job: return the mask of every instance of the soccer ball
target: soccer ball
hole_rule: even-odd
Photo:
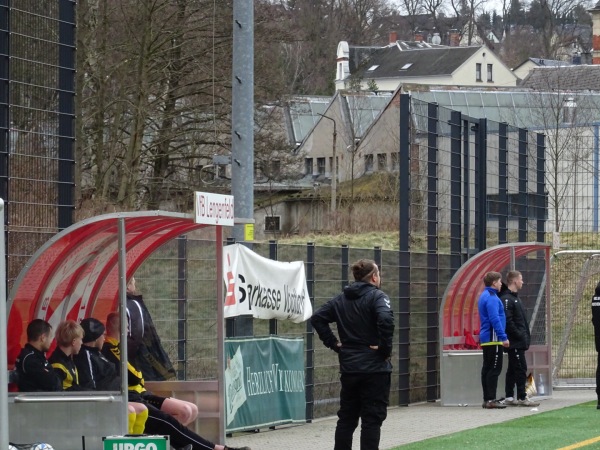
[[[54,449],[50,444],[44,443],[36,443],[31,446],[30,450],[54,450]]]

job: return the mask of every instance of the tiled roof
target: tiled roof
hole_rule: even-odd
[[[482,47],[477,46],[465,47],[444,47],[424,48],[416,50],[401,50],[395,46],[383,48],[373,54],[355,74],[365,79],[370,78],[387,78],[450,75]]]
[[[523,87],[538,90],[581,90],[600,91],[600,65],[572,65],[574,66],[552,67],[537,67],[533,69],[520,85]]]

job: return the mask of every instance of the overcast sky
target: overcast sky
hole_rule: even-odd
[[[485,0],[482,8],[491,13],[493,9],[500,15],[502,11],[502,0]],[[394,5],[402,10],[405,9],[401,6],[403,1],[399,0],[389,0],[390,4]]]

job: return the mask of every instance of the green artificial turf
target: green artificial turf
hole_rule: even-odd
[[[516,419],[492,425],[477,428],[401,446],[394,449],[407,450],[436,449],[458,449],[462,450],[471,449],[529,449],[560,449],[571,446],[571,448],[600,449],[600,410],[596,410],[596,401]],[[598,438],[598,442],[582,442]]]

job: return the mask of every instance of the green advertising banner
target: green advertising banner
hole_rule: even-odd
[[[305,421],[305,390],[304,345],[302,338],[285,338],[274,336],[260,338],[226,338],[225,345],[226,366],[225,370],[226,416],[226,431],[228,432],[266,427],[279,424]]]
[[[168,436],[110,436],[103,438],[103,450],[167,450],[170,448]]]

